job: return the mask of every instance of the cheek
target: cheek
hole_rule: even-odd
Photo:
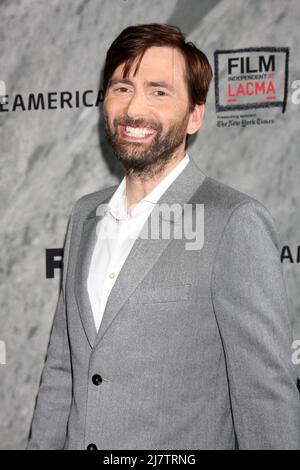
[[[113,126],[113,121],[116,116],[114,109],[111,107],[109,103],[105,101],[103,104],[103,111],[105,118],[106,122],[108,123],[110,128],[114,127]]]
[[[110,124],[112,125],[113,121],[116,117],[119,117],[124,115],[125,106],[121,103],[109,98],[108,98],[104,100],[103,107],[105,113],[108,118]]]
[[[168,129],[176,124],[183,122],[184,118],[184,114],[176,107],[172,107],[172,109],[168,110],[165,109],[163,113],[159,113],[159,119],[165,129]]]

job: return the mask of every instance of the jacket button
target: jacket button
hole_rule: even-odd
[[[92,376],[92,380],[93,384],[97,386],[101,384],[102,380],[102,377],[100,375],[96,374]]]
[[[94,444],[92,443],[87,446],[87,450],[98,450],[97,446]]]

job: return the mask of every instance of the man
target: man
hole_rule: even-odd
[[[220,449],[294,449],[300,446],[300,410],[295,371],[291,359],[291,331],[274,222],[267,210],[256,200],[204,175],[186,152],[187,136],[196,133],[202,125],[206,98],[212,73],[206,56],[191,43],[187,43],[178,28],[150,23],[126,28],[112,44],[107,54],[104,72],[104,113],[106,133],[117,156],[124,165],[126,176],[118,187],[110,188],[82,197],[73,208],[65,246],[63,283],[49,344],[28,445],[29,449]],[[149,220],[154,231],[149,235]],[[197,238],[192,244],[191,233]]]

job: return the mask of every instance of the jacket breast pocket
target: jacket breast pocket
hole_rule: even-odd
[[[185,284],[183,285],[168,285],[157,287],[138,288],[130,297],[128,301],[130,303],[139,303],[143,304],[150,303],[175,302],[183,302],[188,300],[191,287],[191,284]]]

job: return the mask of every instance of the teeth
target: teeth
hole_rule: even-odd
[[[131,136],[136,137],[146,137],[144,136],[149,135],[153,134],[154,131],[150,130],[146,128],[136,128],[128,126],[126,126],[125,129],[125,133]]]

